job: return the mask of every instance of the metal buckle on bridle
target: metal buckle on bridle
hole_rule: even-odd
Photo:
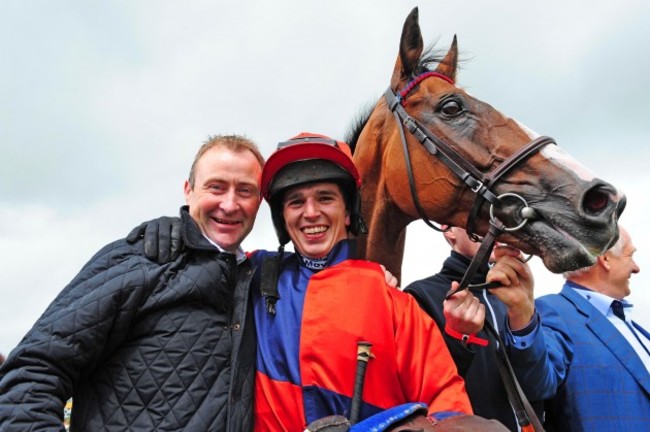
[[[484,183],[479,180],[476,180],[476,184],[475,186],[470,188],[470,190],[474,193],[478,194],[481,189],[483,188],[484,184]]]
[[[526,225],[529,220],[535,218],[536,213],[534,209],[528,206],[527,202],[524,198],[517,194],[513,193],[505,193],[496,197],[500,200],[506,197],[512,197],[520,200],[524,205],[520,211],[520,216],[524,219],[519,225],[512,227],[508,227],[504,226],[500,229],[507,232],[513,232],[518,230],[522,228]],[[494,214],[494,204],[490,204],[489,213],[491,222],[497,220]]]
[[[514,232],[524,227],[528,222],[528,221],[537,217],[537,213],[535,209],[529,206],[526,200],[518,194],[512,193],[505,193],[498,196],[499,201],[500,200],[505,197],[512,197],[520,200],[524,205],[519,212],[523,220],[519,225],[512,227],[506,227],[499,219],[494,216],[494,204],[490,205],[489,213],[490,217],[490,223],[494,224],[498,221],[500,224],[500,230],[506,232]],[[529,256],[522,260],[523,263],[527,263],[534,256],[531,252]]]

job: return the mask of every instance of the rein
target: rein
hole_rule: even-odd
[[[454,84],[450,78],[437,72],[430,71],[416,77],[410,82],[396,95],[389,86],[384,95],[387,105],[393,114],[397,124],[404,152],[410,191],[415,206],[421,219],[429,226],[438,231],[443,231],[431,223],[425,214],[417,195],[410,155],[404,129],[408,130],[430,154],[435,156],[466,184],[476,196],[473,206],[468,217],[466,229],[470,237],[476,241],[480,238],[474,233],[475,221],[484,202],[490,202],[490,227],[457,288],[446,293],[446,300],[457,292],[467,288],[494,288],[501,285],[497,283],[486,283],[475,286],[469,284],[479,267],[488,260],[497,238],[507,231],[515,231],[524,227],[528,220],[536,218],[536,211],[528,205],[524,198],[514,193],[505,193],[497,196],[492,190],[496,182],[521,162],[548,144],[556,144],[552,138],[545,136],[538,137],[511,155],[492,171],[485,175],[459,154],[443,140],[405,111],[406,97],[420,82],[429,77],[435,77]],[[518,383],[503,347],[498,333],[486,319],[486,330],[496,344],[495,353],[500,374],[509,399],[515,410],[518,422],[523,430],[541,431],[543,428]],[[524,220],[516,226],[506,227],[494,214],[494,207],[500,208],[504,198],[512,198],[520,200],[523,204],[519,214]]]

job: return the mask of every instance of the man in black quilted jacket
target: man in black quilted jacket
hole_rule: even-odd
[[[186,206],[181,209],[182,253],[162,266],[146,258],[142,239],[130,244],[122,238],[102,248],[56,298],[0,368],[0,431],[63,430],[63,412],[66,401],[72,396],[71,430],[88,431],[243,431],[252,429],[252,400],[255,366],[255,336],[249,292],[252,270],[239,245],[252,228],[260,202],[260,179],[264,160],[254,143],[240,136],[217,136],[209,139],[198,152],[185,185]]]

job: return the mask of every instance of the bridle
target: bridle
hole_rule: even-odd
[[[474,231],[475,220],[484,201],[488,201],[493,206],[500,207],[502,196],[497,196],[490,190],[498,180],[517,164],[548,144],[556,144],[552,138],[545,136],[540,136],[521,148],[505,160],[490,173],[484,174],[460,155],[443,140],[434,134],[406,111],[404,107],[408,95],[417,84],[430,77],[435,77],[454,84],[450,78],[437,72],[429,71],[417,76],[411,81],[396,95],[389,86],[384,95],[388,106],[397,122],[407,164],[407,171],[411,193],[418,213],[425,223],[435,229],[440,229],[432,225],[426,216],[417,196],[408,147],[404,131],[404,127],[417,139],[430,154],[437,157],[453,172],[477,195],[468,219],[466,229],[469,236],[475,236]],[[510,231],[521,229],[523,225],[504,229]],[[524,224],[532,215],[524,214]],[[525,203],[522,197],[516,196]]]
[[[507,231],[515,231],[524,227],[528,221],[537,217],[537,212],[519,195],[511,192],[498,195],[493,191],[495,184],[507,173],[521,162],[548,144],[557,144],[551,137],[541,136],[533,140],[508,157],[491,172],[484,174],[464,158],[444,141],[408,113],[404,107],[408,94],[423,80],[430,77],[435,77],[454,84],[453,79],[432,70],[416,76],[396,95],[389,86],[384,95],[388,107],[393,114],[397,123],[406,163],[410,192],[415,206],[421,219],[430,227],[440,231],[426,216],[417,195],[409,150],[404,129],[405,127],[430,154],[435,156],[466,184],[476,196],[467,221],[466,231],[475,242],[480,238],[474,233],[475,221],[485,200],[490,203],[490,227],[457,288],[446,293],[446,300],[457,292],[467,288],[479,289],[499,287],[499,283],[486,283],[473,286],[469,284],[478,269],[488,261],[497,237]],[[515,409],[519,425],[536,430],[543,430],[539,420],[532,409],[518,383],[503,347],[499,334],[489,322],[485,319],[485,328],[497,342],[496,352],[499,371],[510,401]],[[520,217],[524,220],[516,226],[506,227],[494,214],[494,208],[501,208],[504,198],[513,198],[521,201]]]
[[[388,107],[393,114],[397,123],[406,163],[410,192],[415,206],[421,219],[429,226],[441,232],[427,217],[418,198],[413,173],[410,155],[404,129],[408,130],[429,153],[435,156],[466,184],[476,196],[467,221],[466,230],[469,236],[475,241],[479,238],[474,232],[475,221],[484,202],[490,202],[490,228],[481,243],[481,247],[475,256],[458,288],[448,296],[469,286],[469,282],[479,268],[490,255],[496,238],[505,232],[519,230],[531,219],[536,218],[537,212],[527,204],[526,200],[518,194],[508,193],[497,195],[492,191],[496,183],[507,173],[521,162],[548,144],[557,144],[551,137],[541,136],[533,140],[508,157],[491,172],[484,174],[439,137],[407,112],[404,106],[408,95],[422,81],[430,77],[438,78],[453,84],[453,80],[439,72],[429,71],[415,77],[396,95],[389,86],[384,95]],[[501,208],[504,198],[515,198],[523,204],[519,214],[524,220],[514,227],[506,227],[494,214],[493,208]]]

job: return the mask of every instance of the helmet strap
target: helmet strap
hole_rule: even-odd
[[[278,254],[276,255],[265,257],[262,264],[261,279],[261,293],[265,298],[267,312],[272,315],[276,315],[276,304],[280,297],[278,289],[278,281],[284,255],[284,244],[281,244],[278,249]]]

